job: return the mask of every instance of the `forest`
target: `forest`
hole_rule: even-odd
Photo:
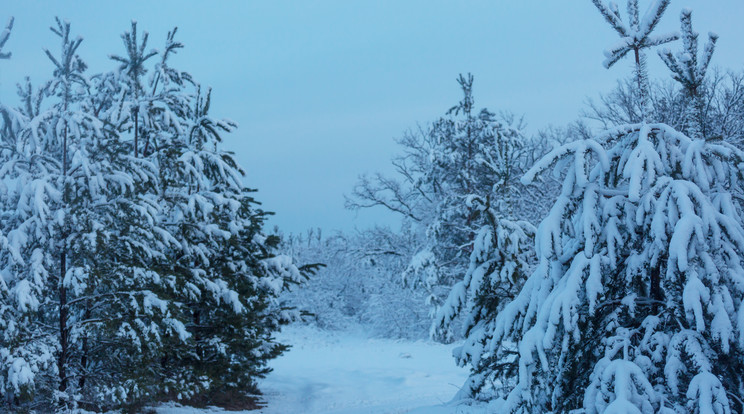
[[[209,413],[236,410],[264,413],[434,413],[685,413],[720,414],[744,411],[744,70],[711,66],[719,36],[714,31],[701,35],[693,27],[693,10],[670,7],[671,0],[613,2],[592,0],[596,19],[606,22],[604,68],[625,64],[630,70],[571,122],[529,133],[524,116],[480,106],[476,76],[462,72],[450,86],[460,92],[460,100],[397,136],[397,151],[385,172],[362,173],[345,195],[345,208],[358,214],[385,209],[398,223],[331,232],[308,223],[307,232],[289,232],[266,223],[273,214],[250,183],[249,166],[241,166],[224,137],[241,133],[236,122],[212,114],[212,90],[174,62],[188,51],[174,27],[157,48],[135,20],[121,36],[121,48],[108,56],[109,71],[90,73],[73,23],[56,18],[48,42],[58,46],[42,51],[53,69],[41,83],[27,77],[17,85],[17,96],[0,98],[0,413]],[[13,63],[14,18],[0,34],[0,68]],[[680,16],[677,31],[660,32],[660,21]],[[654,58],[664,66],[664,77],[651,77],[648,64]]]

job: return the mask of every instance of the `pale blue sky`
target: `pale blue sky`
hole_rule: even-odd
[[[278,215],[269,221],[289,233],[320,226],[327,230],[363,227],[375,222],[395,224],[395,219],[381,211],[350,212],[343,209],[343,193],[349,193],[359,173],[390,170],[389,159],[398,150],[393,140],[405,130],[439,117],[461,97],[455,79],[459,73],[474,73],[476,106],[524,114],[531,132],[551,124],[562,125],[576,118],[586,99],[611,90],[617,78],[628,75],[629,61],[606,71],[601,65],[604,49],[616,42],[616,34],[607,26],[589,0],[395,1],[140,1],[27,1],[4,2],[0,19],[16,16],[15,28],[7,47],[14,57],[0,65],[0,99],[11,100],[17,83],[26,75],[37,81],[47,78],[51,67],[41,49],[57,47],[57,40],[48,29],[55,15],[71,21],[73,31],[85,39],[79,51],[94,73],[116,67],[106,56],[124,53],[119,35],[129,28],[132,19],[150,33],[150,47],[160,48],[170,27],[179,26],[179,39],[186,44],[174,63],[191,72],[200,83],[214,87],[212,114],[238,121],[240,128],[225,141],[247,171],[246,184],[259,190],[257,198]],[[681,7],[692,7],[694,27],[704,35],[712,29],[720,35],[714,66],[744,70],[743,0],[673,0],[659,30],[676,30]],[[654,77],[666,75],[654,55],[650,64]]]

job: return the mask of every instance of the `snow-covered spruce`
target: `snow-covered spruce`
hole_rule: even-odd
[[[665,124],[646,121],[613,127],[593,139],[571,142],[549,153],[523,176],[526,184],[553,165],[554,172],[565,176],[560,196],[536,232],[537,265],[514,299],[500,309],[485,334],[472,329],[464,345],[456,354],[469,356],[473,372],[459,397],[495,398],[493,393],[483,393],[482,384],[492,381],[490,390],[503,399],[502,412],[522,413],[565,412],[607,413],[611,412],[728,413],[744,410],[744,233],[740,195],[744,177],[744,152],[725,141],[690,137]],[[608,20],[620,17],[616,7],[595,2]],[[469,296],[453,291],[454,302],[461,303]],[[629,1],[632,22],[638,6],[636,0]],[[649,10],[663,10],[666,2],[657,0]],[[483,252],[474,252],[472,263],[483,261]],[[641,64],[635,79],[646,78]],[[636,93],[639,107],[647,93]],[[634,24],[645,28],[648,18]],[[503,270],[496,268],[488,273],[496,276]],[[470,279],[480,273],[468,272]],[[494,249],[485,256],[499,253]]]

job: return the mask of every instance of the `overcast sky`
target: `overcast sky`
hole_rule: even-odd
[[[14,54],[11,60],[0,63],[0,99],[12,102],[16,84],[28,74],[34,82],[49,78],[51,67],[42,48],[55,49],[59,43],[49,29],[55,15],[71,21],[73,32],[85,38],[79,53],[89,63],[91,74],[116,67],[107,55],[125,53],[119,35],[129,29],[132,18],[150,34],[150,48],[161,48],[168,30],[178,25],[178,37],[186,46],[172,64],[192,73],[200,83],[214,87],[212,115],[238,121],[239,129],[226,139],[225,146],[234,152],[247,173],[246,184],[259,190],[256,198],[277,215],[269,222],[287,232],[299,232],[311,227],[346,230],[378,223],[395,225],[395,218],[380,211],[350,212],[343,209],[343,194],[350,192],[359,174],[390,170],[389,159],[398,151],[394,139],[408,129],[435,119],[461,99],[456,75],[469,72],[475,75],[474,94],[477,106],[523,114],[532,132],[551,124],[563,125],[575,119],[588,98],[610,90],[618,78],[629,75],[630,62],[624,61],[609,70],[602,68],[603,50],[617,41],[616,34],[603,20],[589,0],[393,1],[139,1],[27,1],[4,2],[0,18],[16,17],[15,27],[6,48]],[[744,70],[744,0],[673,0],[658,30],[677,30],[682,7],[693,8],[693,26],[703,35],[712,30],[720,35],[713,65],[726,69]],[[650,56],[652,77],[666,76],[656,56]],[[641,0],[643,10],[650,2]]]

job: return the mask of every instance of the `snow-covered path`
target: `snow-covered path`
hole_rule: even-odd
[[[260,413],[265,414],[359,414],[408,413],[414,408],[427,407],[437,411],[433,406],[448,402],[466,378],[467,371],[456,367],[451,356],[452,345],[443,345],[425,342],[409,342],[367,338],[362,334],[331,334],[303,327],[289,327],[280,336],[281,341],[294,344],[290,351],[270,364],[275,370],[260,383],[267,405]]]
[[[294,345],[289,351],[269,364],[275,370],[259,383],[267,407],[257,411],[244,411],[245,414],[478,414],[496,411],[494,406],[481,405],[476,407],[443,405],[450,401],[467,377],[467,370],[455,366],[451,351],[454,346],[422,341],[415,342],[368,338],[362,333],[331,333],[301,326],[289,326],[278,335],[280,342]],[[158,414],[207,414],[226,413],[220,409],[197,409],[170,403],[158,408]]]

